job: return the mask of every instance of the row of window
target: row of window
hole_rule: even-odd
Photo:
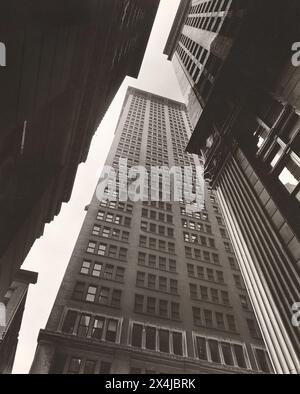
[[[169,203],[164,202],[160,201],[159,202],[155,201],[144,201],[143,204],[145,206],[151,206],[151,208],[157,208],[155,209],[165,210],[169,212],[172,212],[172,205]]]
[[[118,289],[115,289],[104,286],[89,285],[84,282],[77,282],[74,288],[72,297],[74,300],[87,302],[96,303],[117,308],[120,308],[121,302],[122,291]]]
[[[185,208],[187,207],[180,207],[181,215],[190,217],[194,217],[196,219],[201,220],[206,222],[209,221],[209,218],[207,213],[205,212],[194,212],[193,210],[189,210]]]
[[[141,235],[139,241],[139,246],[145,248],[153,249],[172,254],[175,254],[175,243],[171,242],[168,242],[164,240],[154,238]]]
[[[186,341],[185,332],[171,330],[168,328],[158,328],[158,327],[137,322],[133,322],[131,328],[130,342],[133,347],[145,349],[158,352],[171,354],[179,356],[187,356],[186,347]]]
[[[122,267],[112,265],[107,263],[93,262],[89,260],[83,260],[82,265],[80,270],[80,274],[87,275],[108,280],[114,280],[119,282],[123,282],[124,281],[125,269]]]
[[[62,333],[66,334],[75,335],[84,338],[91,338],[95,340],[112,342],[113,343],[119,342],[121,326],[121,320],[110,316],[101,315],[95,315],[88,313],[82,313],[78,311],[74,310],[68,310],[65,316],[61,329]]]
[[[126,242],[128,242],[130,233],[127,231],[123,231],[118,228],[114,228],[105,226],[93,225],[92,235],[97,236],[99,236],[105,238],[110,238],[121,241]]]
[[[50,370],[50,374],[109,374],[111,371],[111,362],[101,360],[87,359],[87,358],[75,355],[68,356],[67,354],[55,354]]]
[[[129,344],[137,348],[180,356],[187,356],[186,332],[182,331],[135,321],[131,321],[129,327]],[[68,310],[65,316],[61,329],[63,333],[71,335],[76,335],[82,338],[88,338],[99,341],[104,341],[114,343],[119,343],[121,335],[122,323],[121,319],[109,316],[88,314],[73,310]],[[195,356],[199,359],[214,363],[250,369],[251,365],[246,346],[241,343],[223,340],[219,338],[207,338],[193,333],[193,341],[195,352]],[[266,372],[271,372],[271,366],[265,349],[253,348],[256,362],[256,369]],[[78,362],[76,368],[74,365],[70,368],[72,373],[79,373]],[[89,364],[89,371],[93,367]]]
[[[161,276],[157,276],[152,274],[139,271],[138,270],[136,280],[136,284],[138,287],[142,287],[150,289],[177,295],[178,293],[178,281],[176,280]]]
[[[137,313],[147,314],[159,317],[173,320],[177,321],[180,320],[180,307],[179,303],[167,301],[167,300],[158,299],[153,297],[147,297],[143,295],[139,294],[135,294],[135,300],[134,311]]]
[[[113,223],[118,225],[122,225],[128,227],[130,227],[131,223],[131,218],[114,213],[101,211],[98,211],[97,217],[97,221],[98,220],[104,221],[108,223]]]
[[[209,328],[213,328],[237,333],[237,329],[234,315],[228,314],[224,315],[223,313],[218,312],[207,309],[202,309],[198,307],[193,306],[192,308],[194,325]]]
[[[139,252],[138,257],[138,264],[144,266],[154,269],[176,273],[177,269],[176,268],[176,260],[173,259],[155,255],[143,253],[144,252]]]
[[[193,300],[200,300],[206,302],[210,302],[216,304],[224,305],[226,306],[230,306],[229,293],[226,291],[213,288],[209,288],[204,286],[191,283],[190,284],[189,286],[190,290],[190,295]]]
[[[166,222],[172,224],[173,224],[173,216],[162,212],[158,212],[153,210],[145,209],[147,208],[142,208],[142,217],[147,218],[154,220],[157,220],[161,222]]]
[[[200,232],[205,232],[209,234],[212,234],[212,227],[209,225],[204,225],[203,223],[199,222],[191,221],[193,220],[182,219],[182,224],[183,228],[191,229],[192,230],[196,230]]]
[[[184,241],[189,243],[198,244],[203,246],[212,248],[216,248],[215,240],[212,238],[208,238],[204,236],[192,233],[185,232],[183,233],[184,239]]]
[[[155,233],[159,235],[164,236],[171,238],[174,238],[174,228],[167,227],[163,225],[157,225],[157,224],[144,221],[141,221],[141,230],[148,232]]]
[[[193,248],[185,246],[185,253],[186,257],[190,259],[201,260],[208,263],[212,263],[218,265],[220,265],[220,259],[218,254],[216,253],[211,253],[207,251],[201,250],[197,248]]]
[[[87,248],[87,253],[96,254],[102,256],[106,256],[112,258],[118,258],[119,260],[123,260],[123,261],[127,259],[127,253],[129,251],[125,248],[114,245],[110,245],[101,242],[97,244],[95,241],[89,241]]]
[[[225,11],[227,8],[231,0],[209,0],[193,6],[190,9],[189,14],[194,14],[205,13],[216,12]]]
[[[204,280],[221,284],[225,283],[223,271],[211,269],[212,268],[205,268],[202,266],[195,265],[191,263],[187,264],[187,268],[189,277],[193,278],[197,278],[201,280]]]

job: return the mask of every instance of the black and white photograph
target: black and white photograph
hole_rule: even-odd
[[[82,383],[96,375],[99,391],[201,391],[208,375],[280,375],[300,375],[300,0],[0,0],[0,374],[11,376],[8,383],[20,375],[66,375],[66,382],[74,383],[80,374]]]

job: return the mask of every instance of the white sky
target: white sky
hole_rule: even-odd
[[[23,319],[13,373],[28,373],[34,356],[39,330],[45,326],[80,230],[85,215],[84,207],[89,204],[113,139],[114,133],[128,85],[180,101],[183,99],[171,64],[163,54],[164,47],[179,4],[180,0],[161,0],[157,16],[138,80],[126,78],[94,137],[87,161],[79,167],[71,199],[68,204],[64,204],[60,213],[51,224],[46,226],[43,237],[36,241],[22,267],[24,269],[33,270],[39,273],[38,284],[30,286]]]

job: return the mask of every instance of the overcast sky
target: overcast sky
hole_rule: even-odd
[[[43,237],[36,241],[22,268],[35,271],[39,273],[38,283],[30,287],[23,319],[13,373],[28,373],[33,359],[39,330],[45,326],[77,238],[85,215],[84,207],[90,202],[113,139],[114,133],[125,95],[128,85],[177,100],[182,101],[181,93],[171,64],[162,53],[179,4],[180,0],[161,0],[160,5],[138,81],[127,77],[94,137],[87,161],[79,167],[71,199],[68,204],[64,204],[60,213],[51,224],[46,226]]]

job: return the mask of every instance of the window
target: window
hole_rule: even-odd
[[[106,217],[105,221],[106,219],[106,222],[112,223],[113,221],[113,214],[107,213]]]
[[[243,346],[235,344],[233,345],[236,357],[237,363],[240,368],[247,368],[244,352]]]
[[[108,322],[107,326],[106,335],[106,340],[110,342],[116,342],[117,331],[118,325],[118,321],[113,319],[110,319]]]
[[[142,347],[142,342],[143,326],[139,324],[133,324],[132,333],[132,346],[140,348]]]
[[[171,305],[171,318],[174,320],[180,320],[180,308],[178,303],[172,302]]]
[[[236,332],[236,327],[235,320],[234,316],[230,315],[227,315],[228,330],[229,329],[231,331]]]
[[[224,330],[225,328],[224,315],[221,313],[216,312],[216,318],[217,326],[219,329]]]
[[[98,236],[100,234],[100,230],[101,228],[100,227],[95,225],[93,228],[92,234],[96,236]]]
[[[115,266],[107,264],[104,269],[103,272],[103,278],[108,279],[112,279],[113,275],[114,267]]]
[[[190,295],[192,299],[198,299],[198,297],[197,286],[194,284],[190,284]]]
[[[128,249],[124,248],[121,247],[119,251],[119,259],[124,260],[126,260],[127,256],[127,250]]]
[[[213,322],[212,311],[208,310],[204,310],[204,318],[206,327],[212,328],[211,327],[213,326]]]
[[[234,362],[233,358],[232,349],[230,344],[225,342],[222,342],[221,345],[221,347],[225,364],[230,366],[234,366]]]
[[[168,317],[168,302],[164,300],[159,300],[159,314],[160,316],[165,318]]]
[[[108,256],[112,258],[116,258],[117,256],[117,246],[113,245],[110,245],[109,247]]]
[[[256,348],[255,351],[256,360],[258,365],[258,369],[266,373],[268,373],[272,372],[272,370],[269,358],[267,353],[265,350]]]
[[[178,292],[178,284],[177,280],[170,279],[170,292],[173,294],[177,294]]]
[[[89,261],[84,260],[82,264],[82,266],[80,272],[80,273],[88,275],[89,273],[90,268],[91,266],[91,262]]]
[[[109,297],[109,288],[103,287],[101,287],[99,295],[99,303],[105,305],[109,304],[108,303]]]
[[[98,255],[100,255],[104,256],[106,252],[107,245],[102,243],[100,243],[99,246],[98,251]]]
[[[207,355],[206,340],[205,338],[201,337],[196,337],[196,345],[197,357],[201,360],[206,360],[208,359]]]
[[[111,369],[111,363],[102,361],[100,365],[100,369],[99,373],[102,374],[109,374]]]
[[[84,315],[81,315],[77,332],[77,335],[81,337],[85,337],[87,336],[91,317],[88,315],[82,314]]]
[[[102,264],[96,263],[95,262],[92,272],[92,276],[96,277],[100,277],[101,275],[102,270],[103,266]]]
[[[219,348],[219,346],[218,341],[212,340],[208,340],[208,342],[211,358],[212,362],[217,363],[221,363]]]
[[[112,232],[112,238],[119,239],[120,235],[120,230],[118,229],[113,229]],[[107,237],[109,237],[110,231],[109,229],[104,229],[103,232],[102,236]],[[105,231],[105,235],[104,233]]]
[[[229,296],[228,292],[224,291],[221,291],[222,303],[225,305],[230,305]]]
[[[202,300],[207,301],[208,301],[209,297],[208,296],[208,288],[203,286],[200,286],[200,296]]]
[[[77,316],[77,312],[73,311],[68,311],[64,320],[64,322],[62,328],[62,332],[68,334],[73,334],[76,322]]]
[[[259,339],[261,338],[260,330],[255,321],[251,319],[247,319],[248,328],[251,336],[252,338]]]
[[[155,310],[156,302],[155,298],[149,297],[147,299],[147,313],[151,314],[155,314]]]
[[[121,303],[121,299],[122,291],[120,290],[114,289],[112,293],[112,297],[111,304],[112,307],[116,307],[119,308]]]
[[[169,261],[169,271],[172,272],[176,272],[176,261],[171,259]]]
[[[82,282],[77,282],[74,289],[73,294],[73,299],[78,300],[82,300],[83,298],[85,288],[85,284]]]
[[[173,353],[176,355],[182,356],[183,354],[182,338],[182,334],[180,333],[174,332],[172,333],[173,345]]]
[[[159,290],[162,291],[166,292],[167,290],[167,279],[164,277],[159,277]]]
[[[96,244],[96,243],[91,241],[88,243],[87,252],[89,253],[93,253],[95,252]]]
[[[103,339],[102,338],[102,334],[103,332],[105,319],[102,317],[96,317],[94,320],[94,322],[92,332],[92,338],[99,340]]]
[[[159,332],[159,351],[164,353],[168,353],[170,352],[169,341],[169,331],[160,329]]]
[[[69,367],[68,369],[68,373],[71,374],[79,374],[81,365],[82,363],[82,358],[72,357],[70,361]]]
[[[88,360],[85,362],[84,373],[85,374],[93,374],[95,373],[96,361]]]
[[[124,280],[125,269],[121,267],[117,267],[115,276],[115,280],[121,282],[125,281]]]
[[[135,298],[135,306],[134,308],[135,312],[142,313],[143,311],[143,307],[144,297],[141,295],[137,295],[136,293]]]
[[[147,326],[146,329],[146,349],[151,350],[156,350],[156,329],[153,327],[151,327]]]
[[[88,289],[86,296],[86,301],[93,302],[95,301],[96,291],[97,293],[97,287],[93,286],[89,286]]]
[[[105,212],[101,211],[99,211],[97,215],[97,220],[104,220],[104,218]]]

